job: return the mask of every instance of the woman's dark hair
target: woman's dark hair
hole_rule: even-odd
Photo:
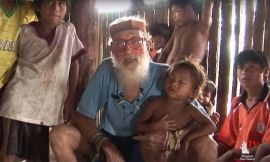
[[[44,0],[34,0],[34,3],[35,13],[38,19],[41,20],[41,16],[39,12],[40,11],[35,10],[38,9],[42,8],[41,7],[41,5]],[[67,6],[66,16],[64,17],[64,21],[68,22],[67,21],[69,20],[69,16],[71,4],[71,0],[59,0],[65,2]]]

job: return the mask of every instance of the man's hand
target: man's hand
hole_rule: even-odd
[[[107,140],[102,144],[101,148],[104,152],[106,156],[106,161],[109,162],[124,162],[124,160],[117,148],[115,147],[116,146],[109,141]]]
[[[218,124],[220,116],[220,114],[216,112],[214,112],[210,117],[212,121],[216,124]]]
[[[164,142],[166,137],[166,131],[153,131],[144,135],[141,135],[133,137],[133,139],[141,142],[142,146],[149,150],[154,151],[162,151],[163,149]]]
[[[180,150],[179,151],[185,155],[189,154],[188,153],[187,151],[191,140],[187,137],[184,139],[183,140],[181,143]]]
[[[72,102],[68,99],[65,101],[63,113],[64,118],[64,122],[65,124],[71,121],[72,118],[74,114],[75,110],[75,106],[73,102]]]
[[[165,120],[167,119],[167,115],[164,115],[164,116],[159,119],[159,120],[154,123],[156,130],[172,131],[175,131],[176,129],[176,125],[175,121],[171,120]]]

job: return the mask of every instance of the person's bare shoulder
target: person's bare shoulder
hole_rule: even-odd
[[[196,31],[203,33],[209,33],[210,29],[211,26],[206,25],[204,24],[206,23],[201,20],[200,19],[196,25]]]
[[[162,104],[165,100],[165,98],[163,97],[154,97],[156,98],[152,98],[148,103],[149,106],[153,107],[157,107]]]
[[[187,103],[185,106],[185,111],[189,113],[189,114],[197,110],[198,110],[198,108],[192,104],[191,103]]]

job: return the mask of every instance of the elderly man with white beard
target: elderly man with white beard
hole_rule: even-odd
[[[53,128],[50,134],[50,140],[52,148],[58,162],[73,162],[77,161],[74,152],[76,150],[83,153],[92,159],[98,157],[92,155],[93,151],[97,153],[100,161],[104,160],[110,162],[130,161],[130,156],[139,158],[139,150],[136,150],[138,142],[132,139],[137,135],[135,131],[135,125],[138,118],[144,109],[145,105],[151,98],[164,95],[163,87],[164,87],[165,75],[168,65],[152,63],[146,46],[146,22],[140,18],[134,17],[122,17],[111,23],[109,28],[111,39],[110,48],[114,57],[103,60],[101,64],[96,71],[93,77],[89,82],[87,87],[82,97],[77,110],[72,121],[72,125],[61,125]],[[95,124],[96,113],[103,108],[101,120],[101,130]],[[202,143],[208,147],[212,145],[216,146],[213,140],[206,138]],[[152,134],[149,136],[149,143],[156,137]],[[184,133],[188,133],[192,126],[184,130]],[[199,107],[198,102],[195,100],[194,105]],[[132,161],[141,161],[137,159]]]

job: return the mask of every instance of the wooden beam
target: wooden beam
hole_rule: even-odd
[[[141,14],[142,10],[141,12],[143,5],[144,7],[144,0],[130,0],[131,2],[131,15],[135,15],[133,16],[137,15],[141,15],[142,13]]]
[[[208,66],[208,78],[214,82],[216,85],[217,81],[216,79],[217,77],[217,70],[219,53],[220,39],[220,22],[221,6],[221,2],[216,2],[214,5],[212,13],[213,17],[212,18],[212,23],[210,31],[209,42],[209,47]]]
[[[95,7],[95,0],[75,0],[77,1],[72,1],[71,14],[71,22],[75,25],[79,39],[81,40],[84,46],[88,52],[79,59],[80,70],[79,75],[78,85],[76,95],[76,101],[77,103],[80,99],[82,94],[90,79],[93,75],[98,65],[99,56],[99,28],[98,26],[99,22],[98,13]]]
[[[240,41],[239,43],[240,31],[240,17],[241,11],[240,13],[241,5],[243,5],[245,4],[241,1],[237,3],[235,3],[235,31],[234,29],[235,48],[234,55],[236,56],[238,54],[239,50],[239,45]],[[237,74],[235,70],[233,72],[232,90],[232,94],[230,100],[231,100],[236,96],[238,95],[237,88],[238,85],[236,84],[238,83]]]
[[[265,27],[265,31],[264,46],[264,51],[268,56],[269,58],[270,56],[270,0],[267,0],[266,3],[266,18]]]
[[[224,121],[227,116],[227,103],[230,102],[228,94],[229,92],[229,86],[230,80],[229,82],[230,70],[230,49],[231,45],[230,45],[232,30],[231,26],[232,14],[232,4],[236,1],[232,0],[222,1],[222,25],[221,32],[222,30],[221,37],[220,49],[219,70],[218,80],[217,105],[217,110],[220,114],[220,121],[217,126],[219,131]]]
[[[254,17],[254,10],[255,0],[245,0],[246,4],[246,25],[245,32],[246,30],[245,35],[245,42],[244,49],[251,49],[252,47],[252,39],[253,41],[252,37],[253,33],[252,34],[253,29]]]
[[[258,50],[263,50],[264,40],[264,29],[265,25],[266,9],[266,0],[257,0],[256,10],[255,15],[254,25],[253,32],[253,49]]]

